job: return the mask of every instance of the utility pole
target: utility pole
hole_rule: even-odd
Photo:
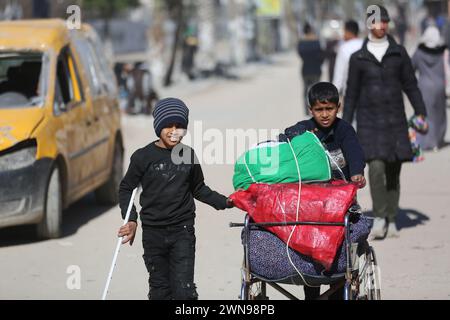
[[[258,61],[260,58],[258,47],[258,40],[259,36],[258,29],[257,6],[255,0],[250,0],[247,4],[247,16],[246,14],[247,19],[248,33],[249,38],[248,43],[248,56],[247,61]]]
[[[169,65],[164,79],[163,85],[166,87],[170,86],[172,83],[172,77],[175,65],[177,50],[179,46],[180,39],[184,21],[183,20],[184,9],[183,0],[173,1],[169,8],[171,19],[175,20],[176,26],[174,33],[174,39],[172,44],[172,48],[171,52]]]

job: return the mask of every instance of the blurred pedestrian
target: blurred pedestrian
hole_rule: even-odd
[[[299,41],[298,46],[298,53],[303,62],[302,70],[301,73],[304,87],[303,96],[305,108],[305,115],[309,115],[309,108],[307,94],[311,86],[320,81],[322,72],[322,65],[324,61],[324,51],[322,50],[320,42],[310,24],[305,23],[303,30],[304,38]]]
[[[420,26],[421,26],[421,30],[422,34],[424,33],[426,29],[430,26],[436,26],[437,24],[436,19],[429,11],[427,15],[423,20],[422,19]]]
[[[337,53],[340,43],[340,36],[336,33],[334,33],[331,39],[326,40],[325,53],[325,60],[328,61],[328,77],[330,83],[334,77],[335,63],[336,63]]]
[[[345,92],[348,77],[348,73],[349,63],[351,55],[362,48],[363,43],[362,39],[358,38],[359,32],[359,26],[357,22],[353,20],[349,20],[345,22],[344,37],[344,42],[340,46],[338,50],[335,66],[334,72],[333,83],[337,88],[340,95],[343,96]]]
[[[114,71],[119,91],[119,94],[121,101],[125,101],[128,99],[129,91],[128,93],[127,83],[127,79],[129,75],[129,73],[132,69],[132,68],[131,64],[119,62],[114,65]],[[123,109],[126,109],[127,102],[126,104],[125,102],[125,108]]]
[[[182,71],[187,75],[190,80],[194,80],[196,77],[194,73],[195,58],[195,54],[197,53],[199,43],[194,27],[189,26],[186,31],[184,37],[183,47],[182,62]]]
[[[406,35],[409,28],[409,27],[406,15],[406,8],[405,4],[399,4],[398,3],[397,8],[398,15],[395,20],[396,31],[398,36],[399,42],[399,44],[403,46],[405,43]]]
[[[114,72],[118,86],[124,86],[126,81],[123,77],[123,69],[124,63],[121,63],[119,62],[114,64]]]
[[[147,115],[151,115],[153,106],[159,98],[152,81],[152,75],[149,69],[145,67],[142,62],[136,62],[132,70],[126,69],[128,73],[127,84],[127,88],[129,93],[128,97],[127,114],[137,114],[141,113]]]
[[[413,68],[419,72],[418,85],[423,94],[427,111],[429,129],[427,135],[418,134],[417,138],[420,145],[423,150],[437,150],[443,146],[447,127],[445,82],[446,82],[445,68],[446,60],[444,55],[446,47],[441,40],[441,34],[436,26],[431,26],[426,29],[419,46],[412,58]]]
[[[353,54],[350,60],[349,73],[345,99],[344,118],[347,122],[352,123],[355,111],[357,111],[357,133],[365,154],[366,161],[369,165],[369,182],[375,218],[371,234],[371,238],[398,237],[398,232],[395,222],[399,207],[400,191],[400,175],[402,163],[412,161],[413,154],[408,134],[408,125],[402,91],[406,93],[418,117],[425,118],[426,110],[411,61],[405,48],[395,42],[394,38],[388,34],[388,27],[390,19],[388,12],[384,7],[379,6],[381,15],[375,18],[370,28],[370,35],[365,39],[362,49]],[[368,15],[368,19],[372,20],[372,16]]]

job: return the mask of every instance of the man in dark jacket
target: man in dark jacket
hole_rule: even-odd
[[[297,50],[299,55],[303,62],[302,72],[301,70],[304,88],[303,95],[305,107],[305,115],[309,115],[309,106],[307,102],[308,99],[307,96],[308,91],[311,86],[320,81],[321,75],[321,69],[324,59],[324,51],[322,50],[320,42],[316,36],[311,26],[307,23],[306,23],[303,30],[304,34],[304,39],[300,40],[298,44]]]
[[[352,122],[357,109],[357,131],[359,140],[364,150],[366,161],[369,165],[369,179],[375,219],[371,238],[398,237],[398,231],[395,224],[395,220],[399,205],[400,187],[400,174],[402,163],[412,161],[413,155],[408,134],[408,127],[403,99],[402,91],[406,93],[412,105],[417,116],[426,117],[426,111],[422,96],[417,86],[417,82],[410,58],[405,48],[397,43],[387,32],[390,19],[387,10],[380,6],[381,17],[376,17],[370,28],[370,33],[363,45],[362,49],[353,54],[350,61],[347,89],[345,97],[344,120]]]

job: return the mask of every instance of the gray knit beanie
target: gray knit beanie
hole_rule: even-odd
[[[187,129],[189,120],[189,110],[183,101],[179,99],[173,98],[169,98],[158,101],[153,112],[154,120],[154,128],[157,136],[160,137],[161,131],[168,125],[176,123],[180,124],[182,128]]]

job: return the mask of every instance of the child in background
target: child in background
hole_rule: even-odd
[[[327,82],[320,82],[312,86],[308,93],[308,100],[312,117],[310,120],[302,121],[291,127],[286,129],[284,134],[280,135],[280,140],[285,141],[290,140],[306,131],[310,131],[316,134],[332,158],[331,164],[334,178],[339,179],[345,178],[347,181],[355,183],[361,188],[366,187],[366,180],[364,176],[365,163],[364,154],[357,137],[354,128],[347,122],[337,117],[340,108],[339,95],[337,88],[331,83]],[[320,287],[312,287],[304,286],[305,296],[305,300],[314,300],[320,296]],[[343,299],[343,291],[338,291],[329,298],[333,299]]]

